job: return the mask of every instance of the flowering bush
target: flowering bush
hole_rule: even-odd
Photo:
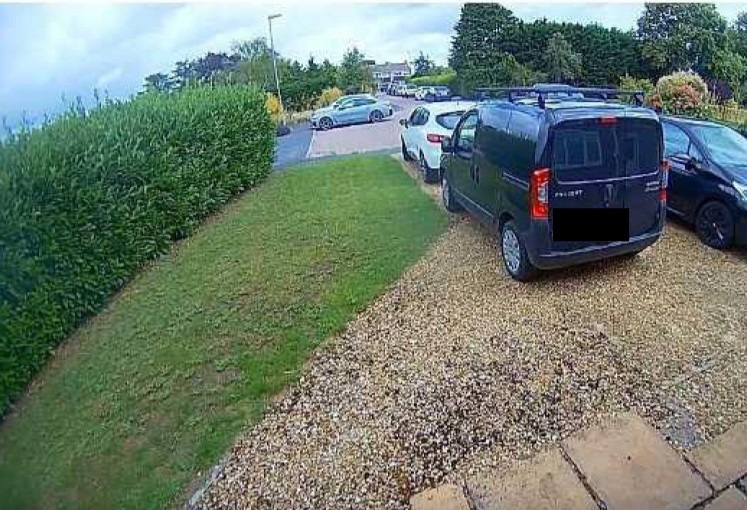
[[[266,96],[265,106],[273,121],[279,122],[281,114],[283,110],[282,106],[277,96],[273,94],[268,92]]]
[[[698,74],[691,72],[687,72],[681,71],[664,76],[659,79],[657,83],[655,92],[659,97],[664,110],[676,113],[684,113],[693,114],[697,113],[706,106],[708,99],[708,90],[705,82]]]

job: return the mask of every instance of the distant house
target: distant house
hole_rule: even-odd
[[[388,84],[392,82],[403,82],[412,75],[412,71],[407,61],[400,63],[392,63],[388,62],[381,64],[374,64],[371,66],[371,70],[373,78],[376,83],[376,87],[380,90]]]

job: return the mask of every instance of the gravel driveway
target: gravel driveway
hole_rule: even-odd
[[[670,222],[664,239],[633,261],[612,260],[547,274],[532,284],[515,283],[506,275],[489,232],[467,216],[454,216],[452,225],[424,259],[409,269],[399,282],[316,353],[305,368],[303,378],[276,402],[263,421],[236,443],[220,473],[207,490],[199,506],[207,508],[406,508],[410,495],[443,480],[459,481],[485,468],[508,469],[512,463],[588,425],[606,413],[632,408],[644,416],[680,448],[689,448],[747,418],[747,298],[747,257],[739,253],[720,253],[702,246],[691,231]]]

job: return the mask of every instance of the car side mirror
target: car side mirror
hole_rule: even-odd
[[[403,118],[399,120],[399,124],[406,128],[408,127],[408,120]]]
[[[441,140],[441,147],[442,153],[451,153],[452,151],[452,141],[450,137],[443,137]]]
[[[685,167],[687,170],[694,171],[699,171],[703,168],[701,163],[697,158],[693,157],[689,157],[685,163]]]

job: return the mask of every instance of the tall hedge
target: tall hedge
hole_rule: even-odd
[[[57,345],[84,319],[102,308],[109,296],[118,289],[147,261],[166,251],[174,240],[187,236],[200,221],[237,193],[254,186],[270,172],[274,148],[274,128],[265,108],[264,95],[246,86],[196,88],[173,94],[146,94],[127,102],[110,103],[89,111],[72,111],[43,128],[5,140],[0,145],[0,417],[7,411],[13,398],[20,393]]]

